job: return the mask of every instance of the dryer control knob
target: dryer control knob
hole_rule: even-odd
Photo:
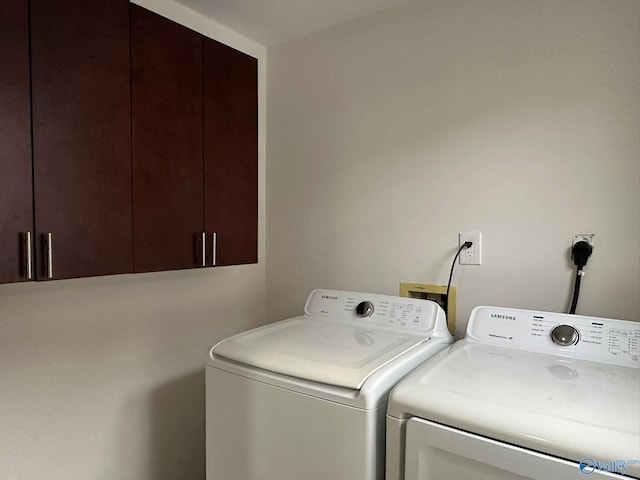
[[[551,337],[554,343],[563,346],[568,346],[577,344],[579,340],[579,333],[577,329],[572,326],[568,325],[558,325],[552,329],[551,333]]]
[[[364,301],[359,303],[356,307],[356,314],[360,317],[368,317],[372,315],[374,310],[374,304],[368,301]]]

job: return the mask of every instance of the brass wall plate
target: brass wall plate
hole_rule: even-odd
[[[448,328],[451,334],[455,336],[456,310],[456,286],[450,286],[448,298],[446,292],[447,288],[446,285],[439,285],[408,283],[404,282],[400,284],[400,297],[424,299],[434,301],[440,305],[445,312],[448,322]]]

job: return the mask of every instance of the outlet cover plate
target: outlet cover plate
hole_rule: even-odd
[[[593,239],[595,235],[596,234],[590,233],[586,233],[588,234],[574,234],[573,236],[572,247],[577,243],[581,241],[584,241],[588,243],[592,246],[593,246]]]
[[[465,242],[470,241],[473,243],[472,247],[464,249],[460,252],[459,259],[459,264],[464,265],[482,265],[482,236],[480,232],[459,233],[459,246],[462,246]]]

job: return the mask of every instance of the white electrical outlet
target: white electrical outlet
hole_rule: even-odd
[[[459,264],[464,265],[482,265],[482,236],[480,232],[470,232],[468,233],[459,233],[459,246],[462,246],[465,242],[469,241],[474,244],[470,247],[462,250],[459,257]]]
[[[595,235],[596,234],[590,233],[586,234],[574,234],[573,236],[572,247],[577,243],[581,241],[584,241],[588,243],[592,246],[593,246],[593,239]]]

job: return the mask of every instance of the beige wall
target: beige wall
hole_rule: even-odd
[[[402,281],[446,284],[459,232],[481,231],[484,243],[484,265],[457,267],[453,281],[458,287],[458,334],[462,333],[472,307],[482,304],[567,311],[574,273],[568,254],[573,233],[595,233],[595,252],[587,267],[577,313],[640,320],[640,3],[636,0],[430,0],[414,2],[270,48],[268,69],[267,282],[267,316],[271,321],[300,311],[309,289],[323,287],[394,294]]]
[[[265,49],[166,0],[146,0],[140,4],[259,58],[260,63],[260,190],[259,263],[254,265],[25,284],[0,285],[0,480],[202,480],[204,476],[204,364],[209,347],[222,338],[265,322],[264,216],[264,131]]]

